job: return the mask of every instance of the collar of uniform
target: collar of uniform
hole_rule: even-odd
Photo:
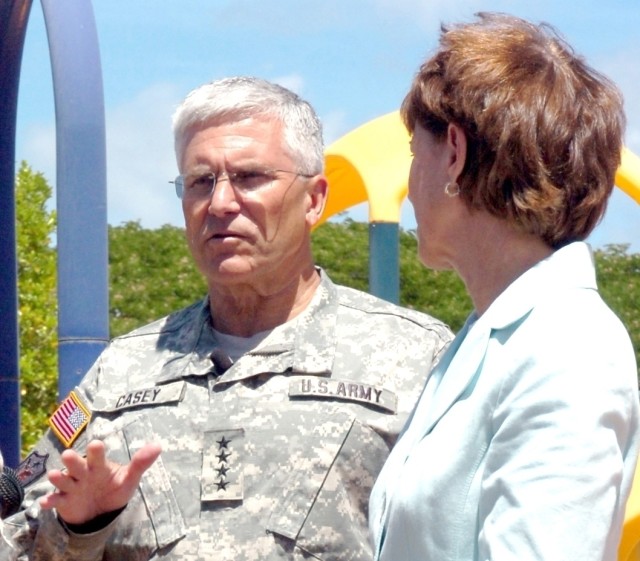
[[[198,353],[199,344],[209,320],[209,298],[204,298],[190,319],[180,326],[180,335],[172,335],[182,339],[179,346],[182,352],[175,354],[164,363],[161,373],[157,379],[157,383],[164,383],[178,379],[187,375],[200,375],[205,374],[211,370],[212,364],[209,356]]]
[[[336,348],[336,328],[338,300],[336,287],[322,270],[317,268],[321,278],[321,282],[308,306],[298,317],[278,327],[255,348],[244,355],[219,379],[223,382],[231,382],[268,372],[291,372],[315,375],[326,375],[331,372]]]
[[[268,372],[283,372],[288,370],[308,374],[327,374],[331,372],[336,346],[336,327],[338,300],[336,287],[323,270],[317,268],[322,280],[307,309],[295,319],[277,328],[257,347],[242,357],[221,377],[221,381],[229,382]],[[202,375],[209,373],[213,367],[209,357],[212,347],[208,341],[210,330],[210,310],[208,298],[205,298],[192,320],[192,326],[182,343],[185,354],[176,355],[164,364],[157,383],[165,383],[185,376]]]

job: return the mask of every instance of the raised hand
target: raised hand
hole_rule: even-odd
[[[82,524],[104,513],[115,511],[125,506],[133,495],[143,474],[158,457],[161,451],[160,446],[156,444],[146,444],[134,454],[129,464],[121,465],[107,460],[104,443],[98,440],[93,440],[87,445],[86,458],[71,450],[67,450],[60,456],[66,470],[52,470],[48,472],[49,481],[56,487],[56,491],[41,498],[40,503],[43,509],[56,509],[59,516],[68,524]]]

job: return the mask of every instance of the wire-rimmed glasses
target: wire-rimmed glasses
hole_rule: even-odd
[[[216,174],[212,172],[197,174],[178,175],[173,182],[175,187],[176,194],[179,199],[188,198],[211,198],[217,185],[221,181],[228,180],[236,195],[243,196],[256,191],[270,184],[277,179],[278,174],[283,173],[308,178],[314,176],[295,171],[278,169],[248,169]]]

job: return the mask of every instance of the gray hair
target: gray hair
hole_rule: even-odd
[[[223,123],[250,117],[263,116],[275,118],[283,124],[284,141],[300,173],[311,175],[322,173],[324,166],[324,149],[321,122],[310,104],[293,92],[277,84],[255,77],[231,77],[217,80],[199,87],[190,92],[175,112],[172,118],[176,158],[180,163],[183,153],[187,131],[194,126],[205,126],[209,123]]]

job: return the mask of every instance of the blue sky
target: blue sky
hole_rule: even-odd
[[[375,117],[397,109],[419,64],[436,47],[439,22],[469,20],[476,11],[501,11],[553,24],[592,65],[615,81],[624,93],[628,122],[625,145],[640,156],[640,17],[639,0],[575,0],[568,2],[549,0],[211,0],[93,0],[93,7],[99,39],[104,86],[107,134],[108,216],[111,225],[137,219],[146,227],[153,228],[165,224],[183,225],[180,205],[168,181],[177,174],[169,119],[175,107],[190,90],[213,79],[237,74],[261,76],[292,88],[313,104],[324,123],[326,145]],[[24,160],[41,173],[55,186],[55,120],[47,39],[40,2],[33,3],[23,58],[18,114],[17,162]],[[630,243],[632,251],[640,252],[640,205],[616,188],[605,219],[589,240],[597,247],[610,243]],[[409,202],[402,209],[402,227],[413,228],[415,223]],[[360,205],[350,212],[356,220],[367,221],[367,205]]]

